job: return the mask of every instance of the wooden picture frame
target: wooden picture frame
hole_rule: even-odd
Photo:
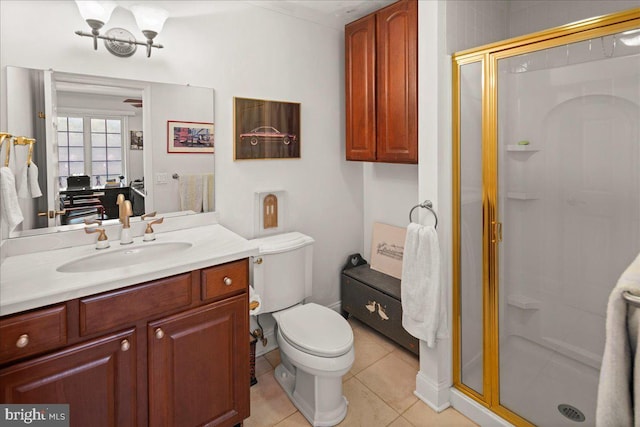
[[[286,102],[234,97],[234,160],[265,159],[300,158],[301,154],[300,121],[300,103]]]
[[[167,121],[167,153],[215,153],[214,132],[214,123],[194,122]]]

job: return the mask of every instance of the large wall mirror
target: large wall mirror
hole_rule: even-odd
[[[135,217],[152,212],[175,215],[212,211],[214,207],[214,89],[208,88],[91,76],[8,66],[6,70],[7,82],[7,126],[10,134],[36,138],[32,156],[42,196],[19,199],[25,221],[9,235],[14,237],[80,228],[86,219],[118,220],[117,195],[121,193],[132,202]],[[27,162],[28,146],[14,146],[11,161],[17,177]]]

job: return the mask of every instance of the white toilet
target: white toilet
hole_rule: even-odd
[[[256,292],[261,298],[261,313],[271,313],[276,321],[278,344],[280,348],[281,364],[275,368],[275,377],[297,408],[313,426],[334,426],[346,417],[348,403],[342,392],[342,376],[349,371],[354,362],[353,333],[349,324],[340,314],[326,307],[314,303],[302,304],[311,294],[312,274],[312,238],[301,233],[293,232],[256,239],[260,252],[259,257],[254,258],[252,283]]]

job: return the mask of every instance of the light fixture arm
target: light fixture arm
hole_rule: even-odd
[[[108,40],[114,42],[127,43],[131,45],[139,45],[147,47],[147,57],[150,57],[151,53],[151,48],[156,48],[160,49],[164,46],[153,42],[153,38],[158,34],[152,31],[144,32],[147,38],[147,42],[143,42],[133,39],[123,39],[111,36],[100,35],[98,31],[102,26],[102,25],[96,28],[86,20],[92,28],[92,32],[90,33],[84,32],[79,30],[74,33],[84,37],[89,37],[93,38],[94,42],[94,50],[97,50],[97,40],[99,39]],[[150,34],[146,33],[153,33],[153,37],[149,38]],[[94,22],[100,22],[99,20]]]

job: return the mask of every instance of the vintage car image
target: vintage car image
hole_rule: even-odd
[[[249,132],[240,134],[241,141],[249,141],[251,145],[255,146],[261,141],[272,140],[279,141],[288,146],[292,141],[296,141],[297,137],[296,135],[288,133],[282,133],[275,128],[270,126],[261,126],[254,129]]]
[[[296,103],[236,97],[234,101],[234,128],[235,132],[234,149],[234,159],[263,159],[300,158],[301,146],[300,111],[300,104]]]

